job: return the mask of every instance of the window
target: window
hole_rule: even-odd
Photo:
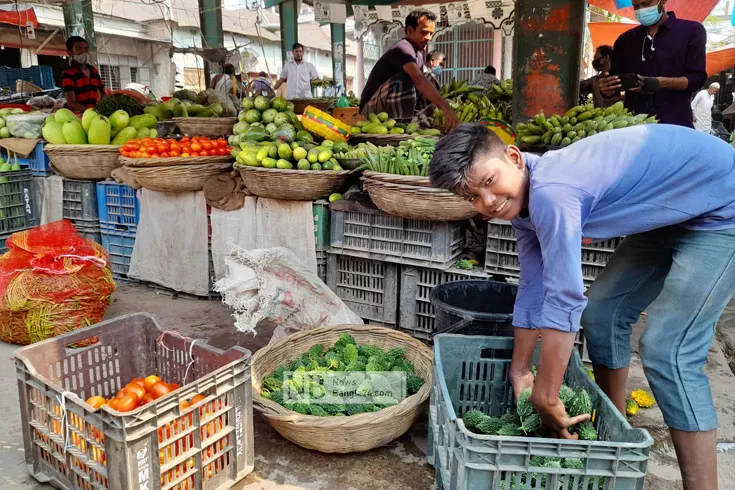
[[[120,66],[100,65],[100,75],[105,85],[105,87],[111,90],[121,90],[120,71]]]
[[[141,83],[139,82],[138,71],[138,67],[135,67],[131,66],[130,69],[130,79],[131,83]]]

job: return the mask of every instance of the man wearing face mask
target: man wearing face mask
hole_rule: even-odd
[[[605,108],[616,103],[620,98],[615,96],[605,98],[600,91],[600,78],[608,76],[611,69],[611,65],[613,52],[613,47],[608,45],[602,45],[597,48],[592,63],[593,67],[599,74],[580,82],[580,95],[585,96],[592,94],[595,107]]]
[[[92,64],[92,58],[88,51],[89,45],[83,37],[73,36],[66,40],[67,49],[71,62],[71,66],[61,74],[61,86],[64,91],[67,102],[67,108],[73,111],[83,111],[88,108],[93,108],[104,96],[104,84],[97,69]]]
[[[445,53],[434,49],[428,56],[426,66],[424,70],[427,77],[439,91],[441,87],[438,78],[441,74],[443,69],[445,58]]]
[[[625,106],[632,112],[638,114],[644,113],[655,115],[661,123],[693,127],[693,122],[690,104],[691,95],[699,90],[706,82],[706,31],[700,23],[676,18],[674,12],[667,12],[665,8],[667,0],[632,0],[636,18],[641,25],[620,35],[614,46],[611,71],[611,77],[600,79],[600,90],[604,96],[610,97],[625,89],[621,81],[623,75],[637,75],[637,84],[625,92]]]

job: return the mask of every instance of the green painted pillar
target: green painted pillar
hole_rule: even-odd
[[[63,5],[63,12],[65,27],[65,34],[67,38],[73,36],[81,36],[88,42],[90,54],[96,57],[96,44],[92,0],[77,0]]]
[[[287,59],[287,53],[291,51],[294,43],[298,42],[298,4],[297,0],[285,0],[279,4],[280,31],[282,54],[282,60],[285,65]]]
[[[522,122],[541,112],[546,114],[563,113],[578,103],[580,67],[584,40],[584,29],[586,2],[574,0],[516,0],[515,11],[514,83],[513,114],[514,123]]]
[[[206,48],[211,48],[224,47],[224,41],[222,23],[222,4],[221,0],[199,0],[198,4],[200,12],[200,21],[202,41],[202,46]],[[219,67],[211,66],[214,64],[204,61],[204,73],[206,86],[208,87],[211,79],[211,74],[214,68],[215,73],[220,71]]]
[[[330,23],[330,30],[332,46],[332,59],[333,79],[336,85],[341,86],[346,94],[346,59],[345,36],[345,25]]]

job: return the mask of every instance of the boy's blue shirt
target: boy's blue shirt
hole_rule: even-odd
[[[561,150],[546,153],[542,156],[523,154],[529,174],[529,217],[513,219],[521,265],[521,274],[514,312],[514,325],[527,328],[552,328],[564,331],[577,331],[586,302],[581,268],[581,238],[604,239],[640,233],[672,225],[679,225],[692,230],[719,230],[735,227],[735,148],[712,136],[685,127],[653,124],[609,131],[585,139]]]

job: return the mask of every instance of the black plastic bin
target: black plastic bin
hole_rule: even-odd
[[[436,333],[454,333],[468,335],[499,336],[513,336],[513,329],[512,322],[517,286],[502,282],[482,280],[465,280],[445,283],[437,286],[431,292],[430,300],[435,309],[435,321]]]

